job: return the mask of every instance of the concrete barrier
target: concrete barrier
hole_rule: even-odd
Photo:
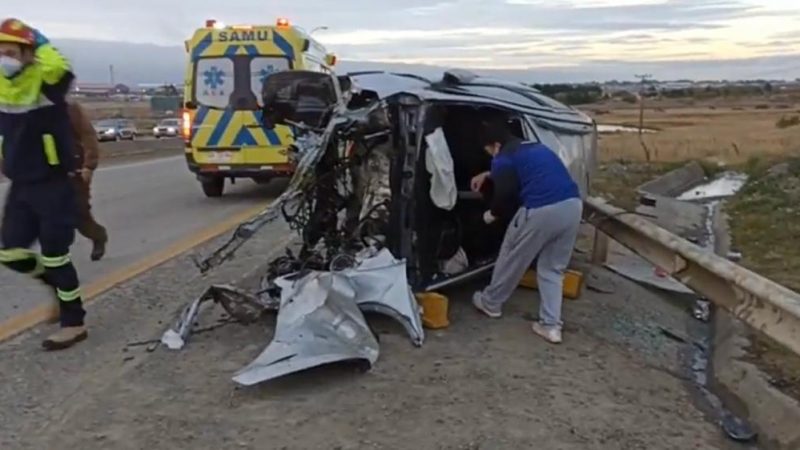
[[[142,139],[144,140],[105,142],[100,144],[101,157],[104,158],[149,153],[153,153],[165,151],[178,151],[183,149],[185,143],[180,139]]]
[[[109,159],[140,155],[176,155],[183,154],[184,144],[181,139],[144,139],[132,141],[122,141],[106,142],[100,143],[100,161]],[[5,182],[7,178],[0,172],[0,182]]]
[[[681,168],[677,169],[648,182],[643,184],[636,189],[637,193],[644,196],[648,195],[655,195],[667,197],[675,197],[695,186],[703,182],[706,178],[705,171],[698,162],[694,161]]]

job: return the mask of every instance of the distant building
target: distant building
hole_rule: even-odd
[[[77,83],[72,91],[77,94],[89,97],[109,97],[113,95],[126,95],[130,94],[130,88],[124,84],[115,84],[117,85],[94,83]]]

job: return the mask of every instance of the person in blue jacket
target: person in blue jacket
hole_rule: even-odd
[[[493,184],[493,193],[490,208],[484,215],[484,220],[488,225],[501,217],[513,216],[506,231],[489,286],[473,295],[473,303],[476,308],[491,318],[501,318],[502,307],[517,287],[522,277],[535,260],[540,296],[539,320],[532,325],[534,332],[549,342],[557,344],[562,342],[561,308],[563,299],[563,276],[571,258],[582,216],[582,202],[578,187],[557,154],[541,143],[525,142],[513,136],[504,120],[496,119],[485,124],[485,150],[493,157],[490,171],[477,175],[472,179],[471,188],[476,192],[481,190],[485,182],[490,179]]]
[[[44,348],[50,350],[67,348],[87,337],[78,275],[69,255],[77,223],[77,204],[71,177],[76,176],[74,145],[66,98],[73,76],[68,62],[41,33],[16,19],[7,19],[0,22],[0,146],[2,150],[2,172],[11,182],[4,210],[0,234],[0,263],[15,271],[31,275],[51,287],[58,301],[61,328],[43,342]],[[29,250],[37,240],[40,247],[41,255]]]

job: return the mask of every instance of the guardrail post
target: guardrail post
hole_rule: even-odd
[[[595,228],[594,238],[593,238],[592,263],[598,265],[602,265],[607,262],[609,245],[609,236],[598,229],[600,228]]]

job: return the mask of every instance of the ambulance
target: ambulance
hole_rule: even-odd
[[[223,193],[226,179],[249,178],[259,183],[264,183],[275,177],[290,176],[294,170],[287,156],[287,147],[292,143],[293,135],[290,127],[280,126],[269,129],[263,126],[262,88],[266,77],[275,72],[299,70],[332,73],[337,58],[300,28],[293,26],[285,19],[278,19],[275,26],[247,25],[228,26],[211,19],[185,43],[187,59],[181,129],[189,170],[196,175],[207,197],[220,197]]]

